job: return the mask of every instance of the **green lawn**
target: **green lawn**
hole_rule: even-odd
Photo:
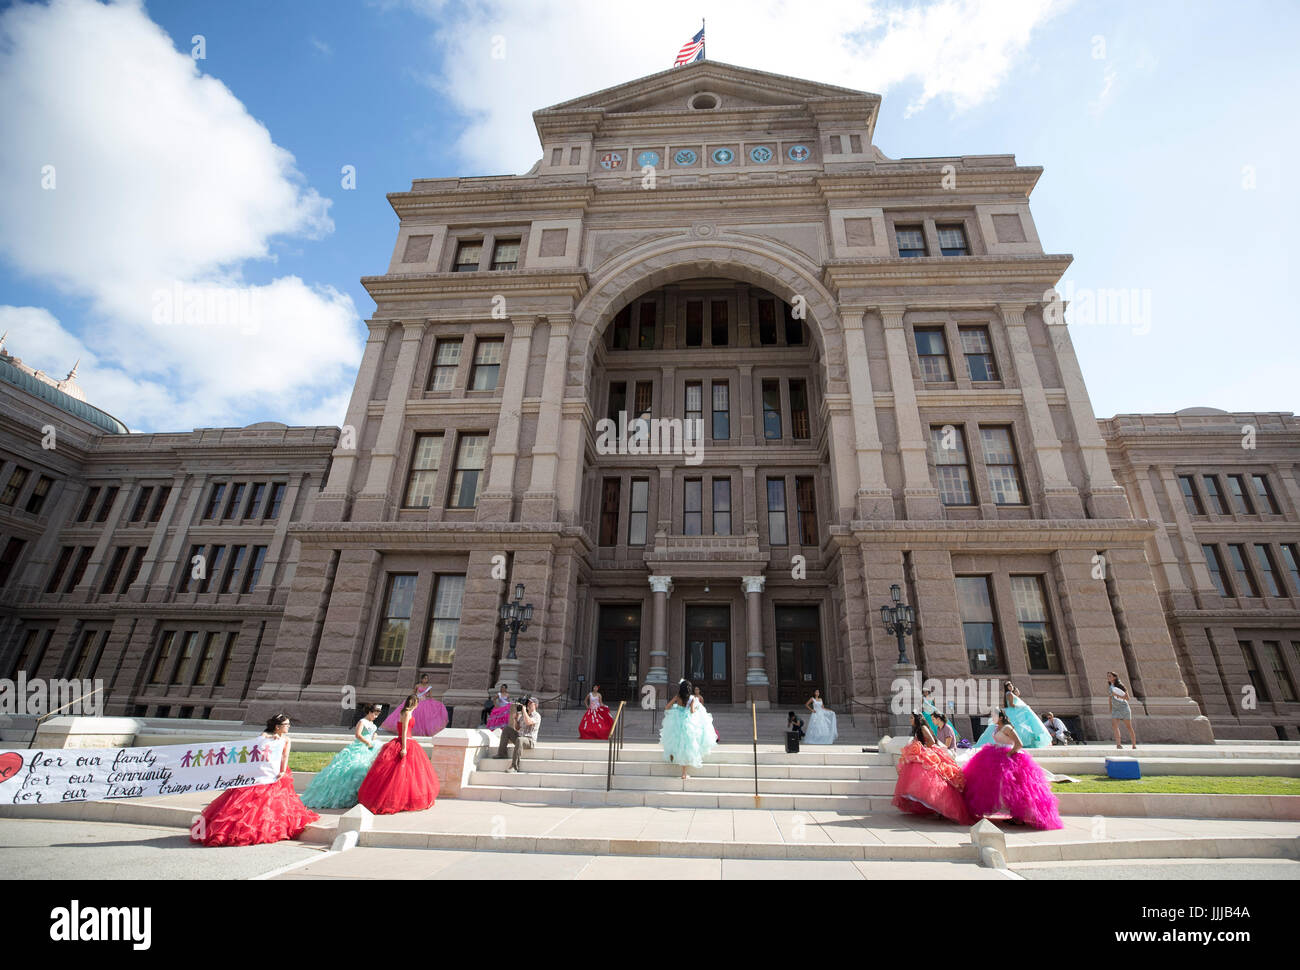
[[[1300,795],[1300,778],[1272,776],[1216,776],[1170,775],[1148,776],[1138,780],[1113,780],[1104,775],[1077,775],[1078,783],[1055,782],[1052,789],[1059,793],[1142,793],[1213,794]]]
[[[331,759],[336,752],[294,751],[290,750],[289,765],[291,771],[298,772],[319,772]]]

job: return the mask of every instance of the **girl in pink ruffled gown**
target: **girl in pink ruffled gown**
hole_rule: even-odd
[[[431,696],[432,686],[429,682],[429,674],[423,674],[413,689],[413,694],[419,700],[412,719],[410,734],[414,736],[433,736],[446,727],[449,719],[446,707],[439,701]],[[398,733],[401,715],[401,706],[395,706],[393,710],[382,723],[382,728],[393,733]]]
[[[975,821],[965,803],[963,795],[965,780],[962,770],[944,747],[936,742],[920,712],[914,712],[912,718],[912,740],[902,750],[897,767],[898,776],[892,804],[901,811],[923,815],[937,814],[963,825],[972,825]]]
[[[975,817],[1003,817],[1041,829],[1060,829],[1064,827],[1059,815],[1057,799],[1051,790],[1047,775],[1031,756],[1022,750],[1021,740],[1004,711],[1000,708],[996,713],[996,728],[990,743],[978,749],[964,767],[966,805]]]

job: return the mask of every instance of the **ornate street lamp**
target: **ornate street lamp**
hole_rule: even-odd
[[[508,660],[516,660],[516,647],[518,634],[526,630],[533,614],[533,607],[531,603],[526,604],[522,603],[525,590],[524,583],[516,584],[514,599],[503,604],[500,608],[500,617],[504,628],[510,632],[510,640]]]
[[[882,605],[880,609],[881,617],[887,632],[896,636],[899,650],[898,665],[909,665],[905,649],[905,637],[913,633],[915,613],[912,606],[902,602],[901,591],[899,584],[893,584],[890,589],[892,605]]]

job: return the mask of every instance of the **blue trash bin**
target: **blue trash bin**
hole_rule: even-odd
[[[1140,765],[1136,758],[1126,757],[1111,757],[1105,759],[1107,776],[1112,779],[1123,780],[1140,780],[1141,776]]]

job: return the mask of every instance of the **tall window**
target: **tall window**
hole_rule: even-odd
[[[701,347],[703,343],[703,301],[692,300],[686,302],[685,327],[685,341],[687,347]]]
[[[194,686],[203,686],[207,684],[216,655],[220,645],[222,634],[216,631],[210,631],[205,636],[194,681]]]
[[[955,579],[965,646],[971,673],[976,674],[999,672],[1004,669],[1001,661],[996,623],[988,576],[959,576]]]
[[[1240,475],[1228,475],[1227,480],[1235,511],[1239,514],[1254,514],[1254,508],[1244,483],[1244,477]]]
[[[1205,514],[1192,476],[1188,475],[1179,475],[1178,479],[1186,510],[1191,515],[1197,516]]]
[[[26,632],[22,646],[14,664],[8,674],[9,679],[16,679],[20,672],[25,672],[30,676],[35,674],[39,669],[46,650],[54,632],[53,628],[42,630],[29,628]]]
[[[39,514],[53,483],[53,479],[42,475],[38,479],[29,497],[25,507],[26,511],[33,515]]]
[[[656,337],[656,304],[652,302],[647,302],[640,305],[638,313],[638,328],[637,345],[638,349],[654,349]]]
[[[930,432],[941,502],[946,506],[966,506],[974,504],[974,499],[968,457],[964,441],[964,434],[961,428],[952,425],[940,427],[932,426]]]
[[[1217,477],[1213,475],[1203,475],[1202,478],[1207,504],[1212,513],[1222,515],[1227,513],[1219,488]]]
[[[444,439],[443,433],[416,435],[411,464],[403,506],[407,508],[429,508],[433,503],[434,491]]]
[[[438,339],[435,346],[434,362],[427,390],[432,391],[449,391],[454,388],[456,372],[459,366],[463,344],[462,337],[452,339]]]
[[[683,484],[683,507],[684,511],[683,534],[697,536],[702,534],[702,479],[686,479]]]
[[[100,590],[101,594],[105,594],[113,590],[121,574],[122,569],[129,551],[128,547],[119,546],[114,549],[109,567],[105,574]]]
[[[238,634],[230,631],[226,636],[223,654],[216,678],[215,685],[221,687],[226,685],[230,666],[234,657],[234,648]]]
[[[481,475],[486,466],[488,434],[465,434],[460,437],[449,505],[450,508],[475,508],[478,488]]]
[[[61,580],[76,549],[71,546],[62,546],[54,568],[51,573],[44,591],[46,593],[53,593],[58,587]]]
[[[1022,640],[1030,670],[1036,672],[1060,672],[1061,668],[1052,626],[1047,607],[1041,578],[1037,576],[1010,576],[1010,583]]]
[[[145,516],[153,490],[153,487],[145,486],[140,489],[128,520],[132,523],[141,521]]]
[[[1239,588],[1243,590],[1245,596],[1254,598],[1259,596],[1259,589],[1248,567],[1244,550],[1242,545],[1230,544],[1228,546],[1230,560],[1237,575]]]
[[[462,241],[457,244],[453,272],[473,272],[478,270],[481,261],[483,246],[482,241]]]
[[[225,493],[226,484],[218,482],[213,484],[208,504],[203,517],[205,519],[213,519],[217,517],[218,510],[221,506],[221,501]]]
[[[610,383],[607,417],[617,424],[620,414],[626,411],[627,403],[627,383],[620,381]]]
[[[796,499],[801,545],[808,546],[818,546],[819,540],[816,512],[815,481],[813,477],[796,477],[795,481]]]
[[[788,545],[787,513],[785,480],[781,478],[768,478],[766,482],[768,519],[768,533],[770,545],[779,546]]]
[[[716,347],[729,345],[728,305],[726,301],[711,301],[710,323],[711,327],[711,344]]]
[[[687,438],[694,441],[702,437],[702,382],[687,382],[685,386],[685,415],[686,423],[684,431]]]
[[[1256,559],[1260,573],[1264,580],[1264,585],[1269,596],[1280,597],[1285,595],[1281,587],[1270,549],[1267,544],[1255,544]]]
[[[635,396],[634,407],[635,415],[638,419],[649,420],[653,412],[653,381],[636,381],[635,386]]]
[[[617,545],[618,525],[621,484],[618,479],[608,478],[603,481],[599,545],[609,547]]]
[[[727,440],[730,436],[729,405],[729,385],[727,381],[715,382],[712,385],[712,439],[717,440]]]
[[[10,537],[4,547],[3,552],[0,556],[0,588],[7,586],[9,579],[27,541],[17,537]]]
[[[634,546],[644,546],[647,540],[648,516],[648,479],[632,479],[631,484],[631,498],[628,531],[628,544]]]
[[[240,592],[245,593],[251,592],[259,581],[267,553],[267,546],[260,545],[254,547],[252,556]]]
[[[159,685],[163,683],[171,656],[172,648],[176,635],[176,630],[163,631],[157,654],[147,683],[152,686]]]
[[[802,320],[795,318],[791,307],[783,302],[784,325],[786,344],[790,346],[802,346],[804,342],[804,329]]]
[[[712,483],[712,497],[713,535],[718,536],[727,536],[731,534],[731,478],[713,478]]]
[[[762,396],[764,438],[769,439],[778,439],[782,438],[780,391],[779,381],[774,379],[764,379],[761,384]]]
[[[200,582],[199,593],[207,593],[213,580],[219,573],[225,561],[226,549],[224,545],[210,546],[205,576]]]
[[[767,299],[758,300],[758,322],[759,344],[765,346],[777,344],[777,336],[775,312],[775,301]]]
[[[239,580],[246,559],[248,547],[241,545],[233,547],[229,566],[225,573],[219,591],[223,594],[228,593],[233,589],[240,588]]]
[[[941,253],[945,256],[965,256],[970,254],[963,225],[958,224],[936,226]]]
[[[230,519],[238,516],[243,498],[246,492],[246,483],[236,483],[232,487],[228,501],[223,515],[223,519]]]
[[[465,581],[465,575],[440,575],[436,577],[432,614],[429,627],[428,642],[425,653],[425,664],[452,664],[455,655],[462,609]]]
[[[921,226],[897,226],[896,231],[896,240],[899,256],[903,258],[924,257],[926,253],[924,234]]]
[[[958,328],[970,380],[974,382],[990,382],[999,380],[998,373],[992,350],[987,326]]]
[[[22,488],[30,474],[30,470],[16,465],[0,496],[0,505],[13,506]]]
[[[1279,509],[1265,475],[1255,474],[1251,476],[1256,493],[1257,505],[1263,513],[1278,514]]]
[[[246,507],[243,514],[244,520],[255,520],[262,507],[266,491],[266,483],[256,482],[250,486],[250,496]]]
[[[470,389],[477,391],[493,391],[497,386],[504,341],[500,338],[484,338],[477,341]]]
[[[66,594],[72,592],[80,583],[84,575],[94,547],[81,547],[75,560],[73,567],[63,591]]]
[[[922,378],[926,382],[949,382],[953,379],[947,355],[945,334],[941,328],[915,329],[914,336]]]
[[[791,421],[791,431],[793,438],[801,440],[810,439],[810,423],[807,394],[807,385],[805,380],[790,380],[788,386],[790,399]]]
[[[1284,564],[1291,577],[1291,586],[1293,595],[1300,597],[1300,551],[1295,544],[1282,544],[1280,548]]]
[[[981,427],[984,454],[989,476],[991,492],[996,505],[1021,505],[1025,503],[1020,475],[1010,427]]]
[[[1247,641],[1239,641],[1239,646],[1242,652],[1244,662],[1249,683],[1254,687],[1258,699],[1267,702],[1271,699],[1266,683],[1261,675],[1255,654],[1251,643]]]
[[[1204,544],[1202,548],[1206,561],[1208,570],[1216,588],[1221,596],[1228,597],[1233,595],[1229,588],[1221,560],[1216,545]]]
[[[281,508],[287,485],[284,483],[276,482],[271,484],[271,493],[268,501],[264,519],[268,521],[277,519]]]
[[[515,239],[511,240],[495,240],[494,245],[491,268],[495,271],[516,269],[520,250],[521,240]]]
[[[92,487],[87,492],[76,518],[76,522],[84,522],[88,520],[91,514],[100,493],[100,487]]]
[[[1278,641],[1262,641],[1261,646],[1264,660],[1272,672],[1282,695],[1281,700],[1285,703],[1294,703],[1297,699],[1295,686],[1287,670],[1280,651],[1280,645]]]
[[[118,486],[111,486],[106,489],[98,510],[95,517],[95,522],[101,523],[106,521],[110,513],[112,507],[120,490]]]
[[[193,576],[194,559],[202,554],[204,547],[200,544],[191,544],[187,558],[180,564],[180,573],[177,586],[177,593],[188,593]]]
[[[380,666],[399,666],[404,657],[409,630],[417,576],[413,574],[389,574],[384,609],[380,623],[373,664]]]
[[[183,634],[183,643],[179,659],[174,667],[170,681],[170,686],[176,686],[184,683],[184,678],[194,659],[200,635],[197,631],[191,631]]]
[[[133,549],[129,563],[124,573],[122,582],[118,590],[119,593],[125,593],[136,580],[141,570],[147,547],[140,546]]]
[[[172,486],[160,486],[157,490],[153,505],[149,513],[148,520],[151,524],[159,521],[171,492]]]
[[[615,316],[611,330],[611,350],[626,350],[630,348],[631,313],[631,305],[629,304],[621,309]]]

